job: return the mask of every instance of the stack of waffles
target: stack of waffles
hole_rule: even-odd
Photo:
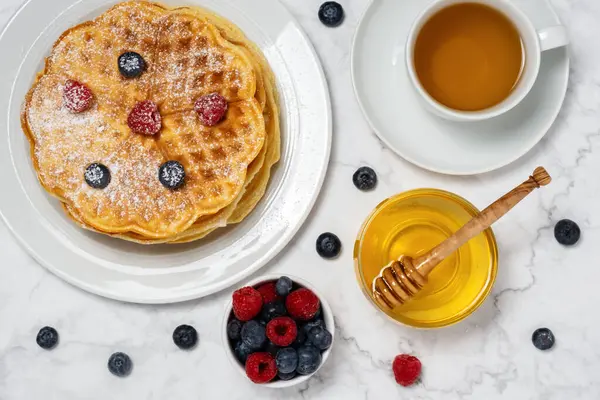
[[[145,244],[190,242],[204,237],[218,228],[241,222],[252,211],[263,196],[271,174],[271,168],[280,158],[280,136],[278,98],[274,76],[263,54],[233,23],[206,10],[193,7],[171,8],[145,1],[129,1],[115,6],[97,18],[69,29],[58,40],[26,98],[22,114],[22,127],[31,144],[31,157],[40,182],[47,191],[60,200],[67,215],[82,227],[118,238]],[[213,111],[198,109],[199,100],[216,98],[225,105],[225,113],[214,123],[207,123],[201,116]],[[139,57],[126,60],[142,72],[132,78],[123,74],[121,58],[126,53]],[[142,103],[155,107],[148,114],[132,120],[132,112]],[[153,132],[135,129],[139,119],[158,128]],[[176,165],[175,174],[160,177],[166,164]]]

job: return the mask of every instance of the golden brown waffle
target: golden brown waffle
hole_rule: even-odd
[[[195,240],[226,224],[239,222],[252,210],[263,195],[270,175],[271,166],[279,160],[279,118],[274,77],[262,53],[231,23],[204,10],[193,8],[168,9],[160,5],[143,1],[120,3],[93,21],[84,23],[64,33],[55,45],[44,70],[28,95],[22,117],[23,127],[32,144],[32,158],[41,183],[52,194],[59,198],[68,214],[83,227],[114,236],[142,243],[181,242]],[[158,104],[164,127],[157,138],[133,134],[127,125],[127,116],[134,104],[149,98]],[[225,119],[215,127],[202,126],[193,108],[195,100],[200,96],[217,91],[229,101],[229,108]],[[93,108],[81,114],[73,114],[62,107],[62,88],[66,79],[74,79],[90,87],[95,97]],[[186,169],[186,184],[178,190],[169,190],[162,186],[157,177],[158,167],[167,160],[178,160]],[[126,80],[119,73],[116,60],[124,51],[135,51],[143,55],[149,69],[139,78]],[[82,174],[86,166],[99,160],[111,169],[111,184],[103,190],[93,189],[86,185]]]

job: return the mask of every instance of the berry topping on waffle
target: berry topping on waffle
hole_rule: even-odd
[[[135,52],[127,52],[118,57],[118,64],[119,70],[122,76],[126,78],[134,78],[138,77],[145,71],[146,67],[146,63],[143,57],[139,54]]]
[[[74,113],[80,113],[86,111],[91,107],[93,100],[93,95],[90,89],[85,85],[79,82],[72,80],[67,80],[64,86],[63,93],[64,106],[70,111]]]
[[[159,179],[162,184],[167,188],[172,190],[180,188],[185,182],[185,170],[182,164],[177,161],[168,161],[162,165],[159,170]]]
[[[194,107],[196,112],[197,112],[203,125],[208,126],[216,126],[224,117],[228,108],[228,104],[226,99],[218,93],[212,93],[201,97],[197,100]]]
[[[157,105],[151,101],[147,100],[136,104],[131,111],[128,117],[128,125],[133,132],[136,133],[146,135],[155,135],[161,130],[162,124],[162,118]]]

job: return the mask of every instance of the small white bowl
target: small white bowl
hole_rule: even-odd
[[[322,362],[314,373],[307,375],[298,375],[292,379],[287,381],[280,380],[259,385],[263,387],[274,388],[284,388],[291,387],[306,381],[313,375],[318,372],[328,359],[334,343],[335,335],[334,318],[330,307],[322,293],[309,283],[300,278],[286,274],[284,275],[271,275],[263,276],[248,282],[244,286],[256,287],[267,282],[275,281],[282,276],[287,276],[295,283],[300,286],[309,289],[319,298],[322,309],[322,314],[326,329],[332,334],[332,343],[330,347],[322,353]],[[227,326],[232,310],[232,302],[230,299],[226,306],[222,326],[222,340],[225,351],[234,369],[235,369],[251,383],[245,372],[245,367],[237,359],[227,336]]]

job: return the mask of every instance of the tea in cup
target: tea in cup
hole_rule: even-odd
[[[406,46],[406,59],[408,74],[413,85],[423,100],[426,107],[437,115],[451,120],[462,121],[484,120],[505,113],[520,103],[533,86],[539,71],[542,51],[566,45],[568,41],[564,27],[559,25],[537,31],[526,15],[507,0],[437,0],[422,12],[411,28]]]

